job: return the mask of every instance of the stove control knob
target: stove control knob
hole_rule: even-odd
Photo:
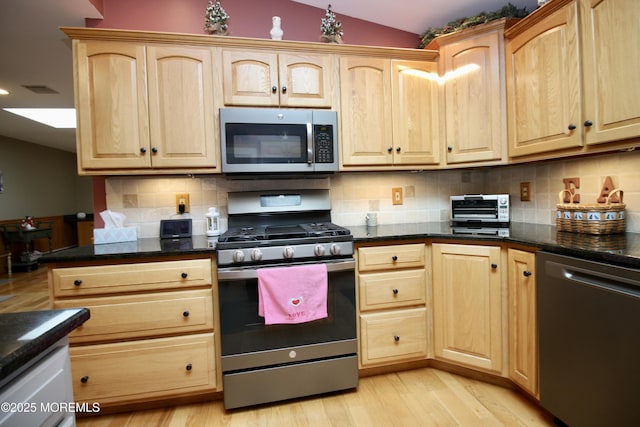
[[[233,256],[232,257],[234,262],[239,263],[243,262],[245,258],[245,255],[243,251],[241,250],[237,250],[233,252]]]
[[[252,261],[259,261],[262,259],[262,255],[263,255],[260,249],[256,248],[253,248],[251,252],[251,257]]]
[[[290,246],[286,246],[283,250],[283,257],[286,259],[292,259],[294,256],[294,248]]]
[[[335,243],[331,245],[330,251],[332,255],[340,255],[341,253],[341,248],[337,243],[336,245]]]
[[[324,246],[323,246],[319,244],[315,246],[314,250],[314,254],[318,257],[324,256],[326,251]]]

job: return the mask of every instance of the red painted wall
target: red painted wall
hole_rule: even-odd
[[[87,27],[174,32],[204,34],[204,15],[208,0],[102,0],[101,3],[104,20],[87,19]],[[271,17],[276,15],[281,17],[285,40],[308,41],[319,41],[321,20],[325,13],[324,9],[308,6],[288,0],[221,0],[221,4],[229,16],[230,35],[243,37],[270,38]],[[337,18],[343,23],[345,44],[414,48],[419,44],[419,35],[404,31],[337,14]]]

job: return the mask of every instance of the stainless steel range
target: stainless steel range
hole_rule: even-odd
[[[229,193],[229,230],[220,237],[217,245],[222,364],[225,408],[229,409],[357,387],[358,381],[355,296],[355,268],[353,238],[349,230],[330,222],[330,202],[328,190],[306,190],[302,191]],[[290,324],[267,324],[264,317],[259,314],[260,299],[258,281],[259,272],[269,268],[287,272],[286,268],[319,265],[326,267],[327,284],[326,299],[326,318]]]

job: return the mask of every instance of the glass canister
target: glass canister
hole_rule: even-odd
[[[206,232],[207,236],[216,236],[220,235],[220,214],[216,207],[210,207],[206,215],[206,220],[207,228]]]

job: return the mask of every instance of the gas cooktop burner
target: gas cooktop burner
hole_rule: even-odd
[[[261,227],[244,227],[232,228],[219,237],[218,242],[235,242],[258,241],[289,239],[297,239],[311,237],[334,236],[346,236],[350,234],[350,230],[331,223],[305,223],[297,225],[276,225]]]

